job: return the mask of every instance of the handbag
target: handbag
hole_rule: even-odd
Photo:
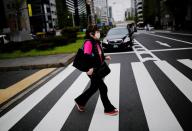
[[[79,70],[84,72],[88,71],[89,67],[90,59],[87,55],[84,54],[83,48],[79,48],[77,52],[73,62],[73,66]]]
[[[109,67],[105,61],[100,65],[102,66],[100,66],[94,70],[94,74],[98,77],[103,78],[107,76],[111,71]]]

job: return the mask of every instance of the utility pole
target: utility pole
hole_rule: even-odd
[[[73,11],[72,13],[72,17],[73,27],[75,27],[74,18]]]

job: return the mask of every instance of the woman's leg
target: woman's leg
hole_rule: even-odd
[[[100,96],[104,107],[104,111],[107,112],[113,111],[115,108],[111,103],[108,98],[107,91],[108,93],[108,91],[107,87],[102,78],[100,78],[97,80],[98,88],[99,86]]]
[[[97,81],[94,77],[90,77],[91,81],[91,83],[90,87],[79,96],[74,100],[80,105],[83,106],[85,106],[87,102],[94,93],[98,90]]]

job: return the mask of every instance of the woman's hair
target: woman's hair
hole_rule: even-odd
[[[97,30],[98,32],[99,30],[99,28],[95,25],[89,25],[86,30],[86,39],[89,39],[91,37],[90,34],[91,32],[93,36]]]

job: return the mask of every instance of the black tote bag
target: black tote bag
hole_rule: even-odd
[[[88,58],[88,56],[84,54],[83,48],[79,48],[75,57],[74,61],[73,62],[73,66],[81,71],[85,72],[88,71],[90,62],[90,58]]]
[[[107,76],[111,71],[107,63],[105,61],[100,65],[102,66],[100,66],[94,70],[94,74],[98,77],[103,78]]]

